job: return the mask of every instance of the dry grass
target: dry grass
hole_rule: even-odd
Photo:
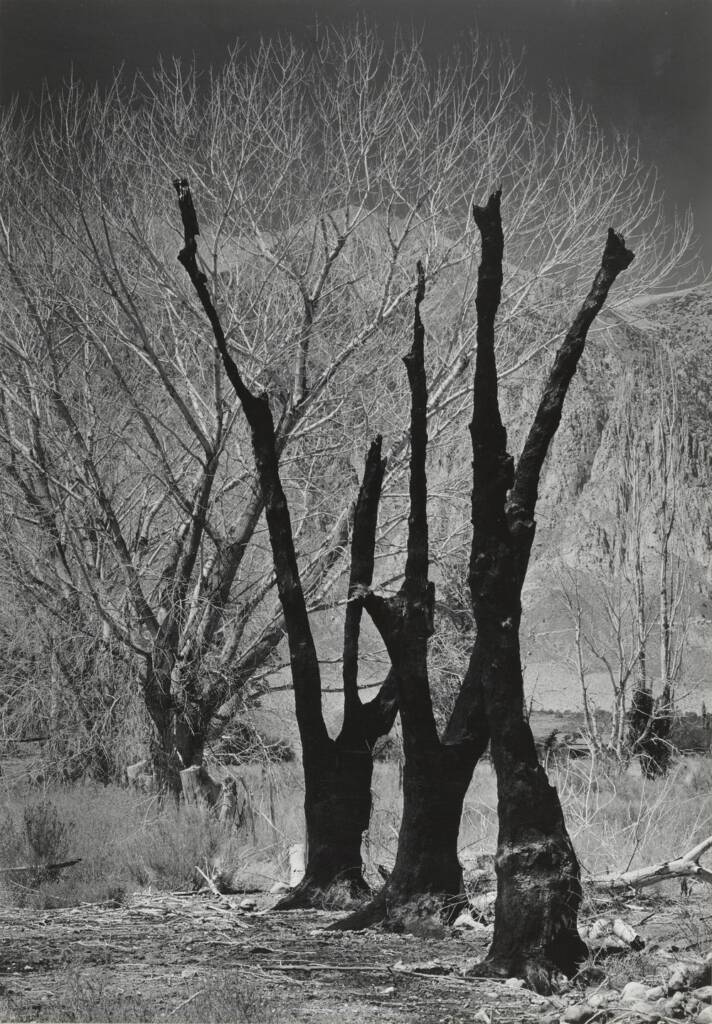
[[[274,1001],[263,986],[242,972],[234,971],[208,971],[180,984],[164,1005],[158,1005],[154,994],[137,991],[118,993],[106,992],[101,973],[69,970],[62,990],[52,994],[52,998],[31,1006],[14,1001],[11,997],[0,998],[0,1020],[18,1022],[138,1022],[171,1022],[177,1024],[270,1024],[279,1020]]]
[[[584,872],[592,875],[653,864],[684,852],[712,832],[712,758],[693,757],[681,760],[665,777],[654,780],[645,779],[635,766],[623,775],[596,773],[588,760],[574,761],[559,767],[552,780],[558,787],[568,827]]]
[[[195,868],[221,862],[247,879],[247,884],[269,888],[273,881],[287,877],[288,846],[304,838],[297,768],[285,764],[266,774],[261,768],[249,768],[243,773],[248,795],[239,829],[222,827],[212,814],[116,786],[83,785],[50,787],[43,792],[20,794],[9,792],[0,795],[0,869],[31,865],[30,872],[0,872],[0,898],[6,903],[46,908],[74,905],[81,902],[121,901],[126,894],[143,887],[166,890],[185,889],[192,884]],[[48,863],[79,857],[82,862],[51,879],[44,867]]]
[[[0,799],[0,867],[34,863],[36,869],[21,878],[6,875],[0,898],[11,904],[42,908],[108,900],[120,901],[136,888],[183,889],[190,886],[195,866],[222,858],[268,885],[274,877],[287,877],[287,847],[302,838],[302,788],[297,765],[278,765],[268,774],[257,768],[243,773],[251,801],[238,830],[226,830],[209,814],[117,787],[74,786],[21,796],[6,793]],[[712,759],[682,759],[666,778],[650,781],[634,771],[618,776],[594,772],[587,761],[574,761],[554,766],[549,776],[559,791],[584,875],[652,863],[681,852],[712,831]],[[136,986],[105,991],[100,968],[73,967],[70,957],[67,972],[39,1002],[15,1001],[10,993],[0,994],[0,1021],[74,1021],[247,1022],[272,1022],[280,1019],[276,997],[270,997],[265,979],[249,971],[197,969],[188,976],[175,977],[160,993]],[[378,866],[392,867],[395,856],[402,799],[399,765],[394,763],[377,763],[374,775],[374,806],[370,835],[364,847],[368,879],[379,884]],[[490,763],[478,765],[464,808],[460,852],[465,867],[476,867],[478,856],[494,853],[496,842],[496,779]],[[679,896],[679,884],[667,883],[660,898],[651,900],[652,915],[665,916],[666,941],[674,941],[683,950],[707,952],[712,938],[712,920],[699,913],[699,899],[689,902]],[[582,980],[619,988],[631,980],[659,983],[660,963],[652,947],[643,951],[587,964]],[[82,863],[51,880],[42,865],[70,856],[82,856]],[[601,907],[586,903],[583,916],[600,915]]]
[[[195,865],[203,862],[220,840],[215,821],[191,808],[177,808],[174,803],[159,804],[156,799],[141,798],[126,789],[86,786],[50,789],[40,798],[32,797],[23,805],[6,797],[0,809],[2,834],[12,836],[12,842],[0,844],[0,860],[4,868],[32,864],[33,870],[23,874],[6,873],[6,898],[19,905],[31,905],[39,908],[65,906],[84,901],[121,900],[127,891],[149,885],[167,889],[185,887],[190,881]],[[81,863],[65,870],[57,880],[48,879],[45,865],[68,857],[81,859]],[[61,847],[52,840],[57,821],[63,826]],[[34,842],[30,839],[26,826],[28,818],[33,822]]]
[[[587,759],[564,761],[549,767],[549,779],[559,792],[567,825],[585,876],[652,864],[683,852],[712,832],[712,757],[690,757],[679,760],[666,777],[654,780],[644,779],[636,764],[623,774],[601,772]],[[494,853],[497,833],[496,797],[496,779],[491,765],[485,762],[478,766],[465,803],[460,840],[460,853],[464,863],[481,853]]]
[[[4,902],[42,907],[65,906],[84,901],[120,900],[136,888],[179,889],[190,886],[196,867],[213,863],[230,869],[246,886],[269,888],[274,880],[287,878],[288,846],[303,839],[302,785],[298,765],[282,764],[270,769],[246,768],[242,775],[249,798],[238,830],[224,829],[211,814],[118,787],[86,785],[54,788],[25,798],[7,793],[0,797],[0,867],[38,865],[38,871],[22,876],[4,873]],[[684,851],[712,831],[712,758],[683,758],[666,778],[650,781],[634,770],[620,776],[595,773],[587,759],[557,765],[549,774],[561,797],[568,826],[585,875],[653,863]],[[373,782],[374,804],[370,833],[364,845],[367,879],[375,885],[379,883],[378,866],[391,868],[395,858],[402,801],[399,765],[392,763],[376,763]],[[496,845],[496,778],[489,762],[479,764],[465,803],[459,852],[466,867],[474,866],[479,856],[493,853]],[[53,880],[42,874],[42,865],[70,857],[82,857],[82,862]]]

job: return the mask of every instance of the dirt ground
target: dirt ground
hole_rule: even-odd
[[[86,906],[50,911],[0,909],[0,1020],[77,1020],[76,985],[101,993],[101,1007],[114,1007],[109,1019],[121,1020],[119,1006],[130,994],[132,1019],[190,1021],[190,1004],[209,986],[220,986],[229,973],[257,986],[267,1000],[242,1019],[349,1024],[374,1020],[382,1024],[529,1021],[557,1018],[583,991],[546,998],[504,982],[476,981],[462,977],[468,964],[486,955],[488,935],[458,934],[392,935],[379,930],[359,933],[328,932],[324,929],[337,915],[317,912],[269,913],[274,897],[257,896],[255,910],[239,909],[240,898],[221,899],[209,894],[139,893],[123,907]],[[675,932],[670,915],[653,914],[648,943],[663,961],[699,944],[684,928]],[[705,912],[701,903],[687,912],[692,922]],[[655,969],[649,957],[644,968],[649,977]]]
[[[474,984],[453,973],[419,974],[419,964],[441,959],[444,971],[486,953],[487,941],[477,945],[472,939],[399,936],[370,932],[349,934],[323,930],[337,915],[313,912],[269,913],[236,911],[214,897],[142,894],[120,909],[84,907],[53,911],[4,910],[1,915],[0,977],[5,1021],[12,1018],[12,1007],[39,1012],[66,1010],[72,1000],[72,980],[79,971],[89,981],[102,977],[103,1002],[118,1001],[128,990],[147,1004],[157,1017],[167,1015],[222,970],[241,970],[267,990],[276,1020],[360,1022],[375,1019],[386,1024],[398,1021],[471,1021],[477,1009],[504,1003],[530,1008],[529,997],[496,984]]]

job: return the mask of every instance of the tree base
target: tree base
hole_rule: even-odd
[[[361,876],[349,879],[339,878],[326,883],[317,881],[314,877],[305,876],[298,885],[277,902],[273,910],[282,911],[310,909],[325,910],[352,910],[366,899],[371,892],[366,882]]]
[[[488,958],[466,970],[466,977],[503,980],[511,977],[520,978],[534,991],[542,995],[556,993],[567,980],[566,974],[554,963],[543,958],[524,957],[513,959]]]
[[[345,918],[330,925],[328,930],[341,931],[360,931],[380,924],[385,920],[387,912],[386,902],[381,892],[363,906],[354,911]]]
[[[386,886],[376,897],[344,919],[331,925],[329,929],[338,931],[362,930],[381,924],[387,932],[406,933],[422,936],[443,937],[447,928],[468,906],[465,895],[439,894],[426,894],[402,900],[394,899]]]

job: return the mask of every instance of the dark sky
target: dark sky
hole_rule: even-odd
[[[316,21],[344,24],[363,12],[388,32],[396,22],[422,28],[425,47],[432,55],[448,50],[466,30],[478,25],[480,32],[508,38],[515,54],[526,48],[525,64],[530,88],[543,95],[549,82],[571,88],[575,95],[590,103],[602,122],[638,134],[644,159],[657,163],[670,205],[692,206],[708,265],[712,261],[712,0],[413,0],[130,0],[0,0],[0,96],[4,102],[17,92],[24,95],[37,90],[43,78],[56,86],[72,65],[85,81],[106,81],[117,64],[148,70],[159,54],[195,57],[201,67],[220,62],[227,47],[239,36],[248,41],[280,30],[305,35]]]

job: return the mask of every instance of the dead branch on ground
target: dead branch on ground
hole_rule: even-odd
[[[617,891],[653,885],[665,880],[680,877],[695,877],[701,880],[712,883],[712,872],[699,863],[701,856],[712,847],[712,835],[679,857],[654,865],[623,872],[614,872],[592,878],[589,882],[598,889]]]

